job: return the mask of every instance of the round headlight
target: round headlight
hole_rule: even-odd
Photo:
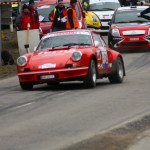
[[[17,64],[18,66],[22,66],[26,65],[27,61],[27,57],[23,56],[20,56],[17,60]]]
[[[79,61],[82,57],[82,53],[79,51],[74,51],[72,54],[72,60],[75,61]]]

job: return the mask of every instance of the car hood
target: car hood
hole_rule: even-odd
[[[149,28],[150,24],[150,23],[141,23],[143,24],[139,23],[123,23],[119,24],[113,24],[113,26],[115,26],[119,28],[128,28],[133,29],[137,28],[141,29],[145,29]]]
[[[51,68],[55,68],[55,67],[59,68],[63,68],[65,65],[70,59],[72,55],[72,54],[75,50],[79,50],[80,49],[70,48],[72,49],[63,50],[61,49],[53,51],[52,50],[50,51],[46,50],[37,52],[34,52],[29,61],[29,66],[37,68],[37,67],[43,69],[45,69],[45,67],[49,66],[49,70]]]
[[[101,19],[112,19],[112,15],[114,14],[114,11],[92,11]]]

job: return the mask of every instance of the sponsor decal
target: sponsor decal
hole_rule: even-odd
[[[40,66],[39,65],[39,69],[45,69],[52,68],[56,68],[56,64],[44,64]]]

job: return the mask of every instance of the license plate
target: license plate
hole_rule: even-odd
[[[45,75],[41,76],[41,79],[51,79],[55,78],[55,75]]]
[[[139,38],[130,38],[130,40],[134,41],[139,40]]]

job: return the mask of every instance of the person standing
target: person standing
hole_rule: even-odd
[[[52,22],[52,32],[64,30],[66,30],[67,15],[66,11],[66,7],[64,5],[63,0],[58,0],[57,5],[54,9],[50,14],[50,19]]]
[[[29,8],[25,3],[22,7],[22,11],[20,15],[16,18],[16,29],[17,31],[22,30],[27,30],[30,25],[30,12]]]
[[[39,15],[37,11],[34,6],[35,6],[34,0],[30,0],[29,2],[30,16],[30,26],[31,24],[30,29],[39,29],[40,25],[39,19]]]
[[[67,9],[67,13],[68,19],[66,25],[66,29],[77,29],[79,27],[79,23],[78,18],[75,7],[76,7],[77,1],[78,0],[70,0],[70,5]]]

